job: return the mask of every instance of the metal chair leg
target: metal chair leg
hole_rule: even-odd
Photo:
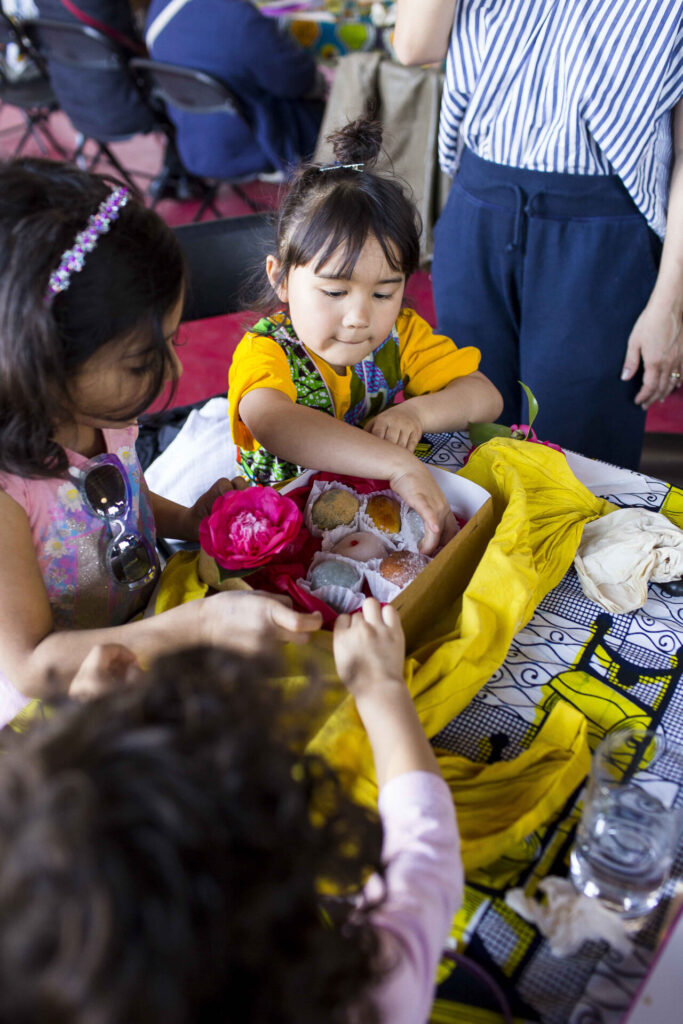
[[[231,184],[232,189],[253,212],[258,213],[263,212],[266,208],[260,205],[253,200],[251,198],[238,184]]]
[[[28,139],[34,134],[33,127],[28,117],[24,111],[22,111],[25,121],[25,128],[23,133],[12,154],[14,158],[18,157],[21,153]],[[44,154],[45,152],[41,144],[39,147]]]
[[[100,160],[104,157],[110,164],[121,176],[131,189],[137,192],[137,187],[134,181],[107,144],[98,140],[94,140],[97,145],[97,149],[89,164],[88,170],[93,170]]]
[[[35,127],[42,134],[54,151],[56,151],[62,160],[69,161],[70,157],[68,153],[61,144],[57,141],[49,127],[47,117],[41,116],[35,123]]]
[[[220,214],[215,204],[215,201],[219,186],[207,184],[205,195],[193,219],[193,223],[199,222],[202,218],[207,209],[211,209],[214,214],[214,216],[218,218]]]

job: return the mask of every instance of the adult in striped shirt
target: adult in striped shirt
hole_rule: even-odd
[[[538,433],[582,453],[637,469],[647,408],[679,386],[683,369],[683,7],[681,0],[399,0],[394,46],[404,64],[447,61],[439,134],[439,163],[455,179],[435,233],[433,280],[439,330],[461,345],[476,345],[482,352],[482,368],[505,397],[504,423],[524,419],[519,379],[529,385],[539,399]]]

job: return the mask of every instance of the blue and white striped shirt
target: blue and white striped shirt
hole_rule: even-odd
[[[458,0],[448,57],[439,133],[439,159],[445,173],[454,174],[463,144],[485,160],[531,170],[618,175],[651,226],[660,236],[664,236],[672,153],[671,109],[683,96],[683,0]]]

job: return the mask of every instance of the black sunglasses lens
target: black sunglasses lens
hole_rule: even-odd
[[[115,466],[109,464],[105,464],[91,469],[86,473],[84,487],[87,499],[95,513],[104,518],[115,518],[124,515],[126,508],[126,491],[125,482],[119,469]]]
[[[126,534],[115,543],[110,554],[110,563],[112,572],[118,583],[125,584],[133,584],[144,580],[155,566],[144,543],[140,538],[130,534]]]

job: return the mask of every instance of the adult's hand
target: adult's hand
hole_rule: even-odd
[[[321,627],[322,617],[319,612],[309,613],[296,612],[291,606],[290,599],[283,595],[272,595],[261,592],[227,591],[209,597],[194,603],[201,618],[200,637],[203,642],[245,653],[255,653],[276,642],[306,643],[310,638],[311,633]]]
[[[680,385],[683,373],[683,311],[669,304],[660,302],[654,293],[636,322],[629,338],[621,379],[630,381],[643,363],[643,383],[634,401],[646,409],[657,401],[662,401]]]
[[[88,700],[112,691],[137,680],[140,675],[140,667],[136,657],[126,646],[116,643],[96,644],[85,658],[69,687],[68,693],[71,698],[77,700]]]

